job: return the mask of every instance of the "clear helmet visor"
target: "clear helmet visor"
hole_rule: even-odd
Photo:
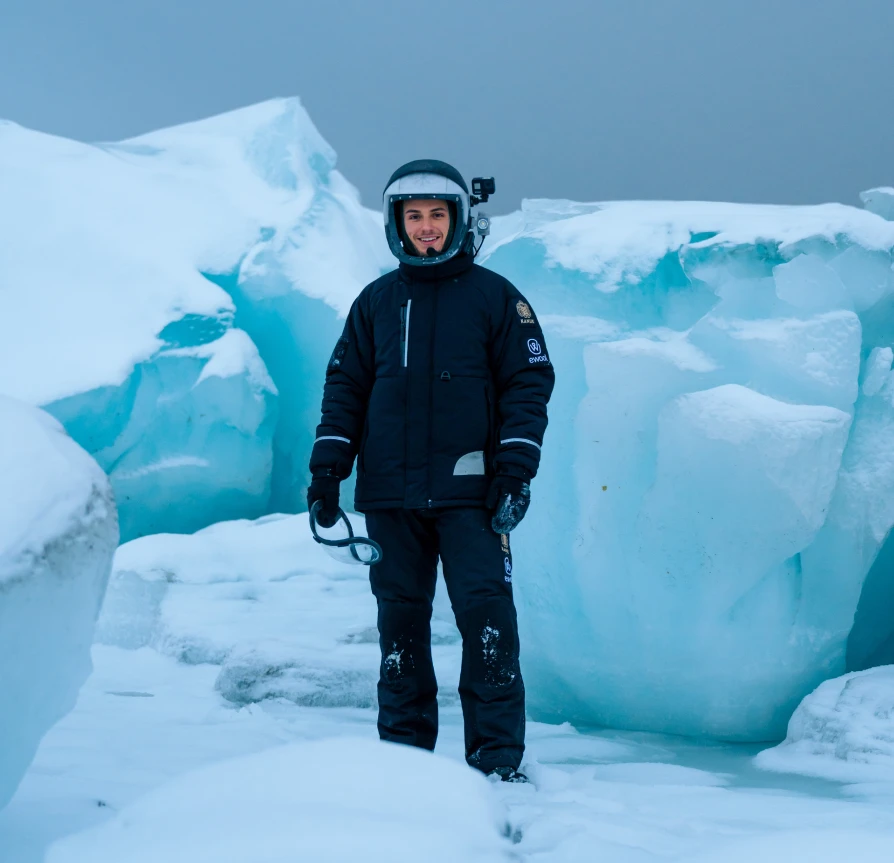
[[[317,501],[309,514],[311,531],[314,538],[324,549],[329,556],[340,563],[369,566],[379,562],[383,555],[382,550],[378,543],[366,537],[355,536],[351,524],[343,510],[339,509],[339,518],[331,528],[324,528],[317,523],[316,516],[321,504]]]

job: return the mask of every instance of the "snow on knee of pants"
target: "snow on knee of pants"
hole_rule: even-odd
[[[295,744],[224,762],[190,773],[152,792],[123,810],[114,820],[88,832],[61,840],[49,850],[46,863],[156,863],[162,859],[169,863],[293,863],[298,860],[328,863],[348,861],[394,863],[486,863],[510,859],[503,819],[486,780],[467,766],[418,749],[369,740],[347,738]]]
[[[91,671],[90,646],[118,538],[117,516],[108,480],[91,457],[68,437],[60,424],[44,412],[0,396],[0,630],[0,691],[4,696],[4,707],[0,711],[0,807],[9,801],[46,731],[73,707],[80,687]]]
[[[761,753],[756,759],[757,766],[770,770],[792,772],[846,781],[894,781],[894,666],[885,666],[842,676],[825,682],[803,700],[790,720],[785,742]]]

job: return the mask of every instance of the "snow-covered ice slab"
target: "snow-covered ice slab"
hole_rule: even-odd
[[[0,710],[0,808],[8,802],[32,759],[44,734],[74,706],[79,689],[91,670],[90,647],[118,536],[116,512],[108,480],[94,461],[66,435],[60,424],[46,413],[0,395],[0,643],[0,690],[3,694],[3,706]]]
[[[93,830],[58,842],[49,850],[46,863],[156,863],[162,859],[171,863],[247,863],[292,863],[301,859],[318,863],[417,863],[421,858],[432,863],[494,863],[512,860],[504,819],[484,777],[462,764],[413,748],[355,738],[339,738],[316,742],[295,744],[208,766],[167,784],[127,807],[112,821]]]
[[[335,707],[374,707],[379,666],[376,604],[369,587],[368,568],[336,562],[312,539],[306,514],[298,516],[273,515],[253,522],[243,521],[216,524],[193,535],[156,535],[133,541],[120,547],[97,631],[98,642],[133,649],[148,646],[189,664],[210,663],[221,666],[215,686],[224,698],[237,706],[272,698],[284,698],[301,705]],[[443,586],[439,593],[433,625],[434,654],[446,701],[455,700],[448,682],[458,680],[459,638]],[[356,532],[363,532],[363,516],[351,515]]]
[[[762,769],[803,774],[850,782],[889,782],[894,793],[894,666],[883,666],[826,681],[802,701],[790,720],[785,741],[778,746],[760,753],[755,760]]]
[[[860,193],[860,198],[865,208],[870,211],[890,221],[894,221],[894,187],[877,187]]]
[[[894,522],[894,270],[894,225],[865,210],[838,205],[783,207],[690,203],[579,204],[559,201],[529,201],[520,213],[497,221],[486,264],[513,280],[533,303],[547,336],[558,379],[530,516],[514,536],[523,654],[531,710],[536,717],[740,740],[780,739],[794,707],[822,679],[844,673],[846,648],[864,581]],[[862,616],[860,639],[867,653],[894,628],[889,611],[878,605]]]
[[[164,531],[191,531],[225,518],[256,517],[268,511],[272,491],[302,486],[309,442],[308,405],[322,390],[321,372],[339,327],[338,316],[365,282],[377,276],[385,237],[373,236],[374,215],[360,206],[355,190],[334,170],[335,156],[296,99],[275,101],[120,143],[92,146],[49,136],[0,121],[0,183],[4,197],[0,226],[0,391],[48,409],[109,474],[119,502],[123,538]],[[306,328],[319,348],[303,360],[293,332]],[[274,296],[293,313],[271,321],[263,303]]]

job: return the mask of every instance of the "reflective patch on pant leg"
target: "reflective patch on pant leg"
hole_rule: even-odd
[[[476,451],[465,454],[458,459],[455,465],[453,472],[453,476],[473,475],[480,476],[486,473],[485,468],[484,451]]]
[[[511,585],[512,581],[512,558],[509,539],[509,534],[500,534],[501,548],[503,556],[504,581]]]

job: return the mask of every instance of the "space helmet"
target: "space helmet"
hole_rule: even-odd
[[[471,227],[470,196],[466,183],[457,169],[442,161],[425,159],[412,161],[397,169],[390,178],[383,194],[383,212],[386,234],[390,249],[398,260],[409,265],[424,267],[430,267],[451,259],[464,250],[468,251],[473,245],[473,236]],[[439,254],[424,256],[417,255],[404,231],[402,213],[403,202],[414,199],[440,199],[446,201],[451,212],[451,227],[443,249]]]

